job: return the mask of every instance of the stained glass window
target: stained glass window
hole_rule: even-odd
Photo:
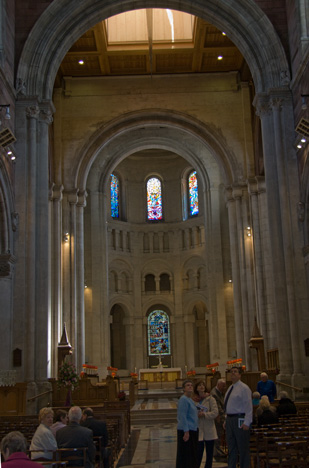
[[[197,180],[196,171],[195,171],[190,174],[188,179],[189,189],[189,208],[190,216],[192,216],[197,215],[199,211],[198,202],[198,184]]]
[[[169,317],[167,313],[161,310],[155,310],[149,314],[148,321],[148,349],[149,355],[153,356],[160,355],[170,355],[170,336]]]
[[[163,218],[162,213],[162,194],[161,183],[158,178],[150,178],[147,183],[147,216],[148,220],[160,220]]]
[[[119,181],[117,177],[113,174],[111,174],[110,186],[111,194],[111,216],[114,218],[119,218]]]

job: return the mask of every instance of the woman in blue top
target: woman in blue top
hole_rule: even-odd
[[[184,394],[179,400],[177,411],[177,418],[178,422],[177,427],[177,449],[176,468],[198,468],[198,459],[197,455],[198,451],[198,412],[194,402],[191,397],[193,393],[193,383],[189,380],[185,380],[182,385]]]

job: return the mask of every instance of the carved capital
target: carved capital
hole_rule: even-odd
[[[256,113],[261,119],[265,116],[270,115],[272,111],[269,100],[269,96],[265,94],[258,94],[260,95],[256,95],[254,99],[253,104],[256,108]]]
[[[40,113],[39,117],[40,121],[49,125],[53,122],[53,116],[51,111],[49,110],[41,110]]]
[[[53,184],[50,191],[50,198],[52,201],[59,202],[63,199],[63,192],[64,188],[63,185],[59,185]]]
[[[88,195],[87,191],[85,190],[78,192],[78,199],[77,206],[80,207],[86,207],[86,199]]]
[[[38,119],[40,114],[40,110],[38,106],[34,105],[35,106],[30,106],[26,108],[26,115],[30,120],[30,118],[34,119]]]
[[[10,277],[12,273],[13,266],[16,262],[16,257],[15,257],[9,253],[1,255],[0,256],[0,277]]]
[[[78,189],[73,189],[71,190],[66,192],[67,194],[68,201],[70,205],[76,205],[78,201]]]
[[[275,110],[280,111],[282,109],[282,105],[284,101],[284,99],[283,98],[278,96],[279,97],[272,97],[270,102],[271,102],[272,109]]]

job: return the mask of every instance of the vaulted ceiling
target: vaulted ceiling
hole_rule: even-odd
[[[152,10],[148,9],[134,11],[115,16],[99,23],[81,36],[68,52],[61,63],[57,78],[59,81],[63,76],[84,77],[164,74],[185,73],[209,73],[239,71],[241,81],[251,81],[251,73],[243,56],[227,35],[206,21],[183,13],[170,10]]]

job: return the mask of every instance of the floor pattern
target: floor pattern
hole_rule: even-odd
[[[175,466],[176,458],[177,432],[177,423],[155,423],[150,419],[142,426],[132,426],[131,436],[127,445],[120,457],[116,466],[118,468],[139,468],[143,467],[154,468],[170,468]],[[149,398],[145,399],[141,398],[137,400],[131,411],[136,412],[163,409],[177,409],[177,398],[160,395],[159,398]],[[220,468],[227,467],[227,463],[213,461],[213,468]],[[203,467],[205,463],[205,453],[201,466]]]

